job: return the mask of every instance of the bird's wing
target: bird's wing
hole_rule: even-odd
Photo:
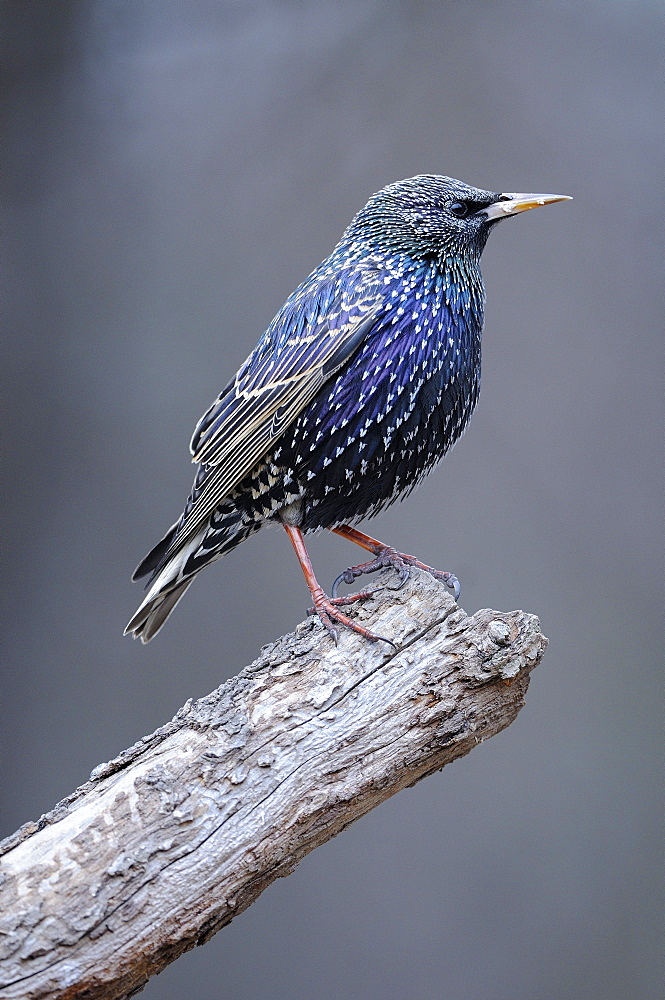
[[[383,306],[382,283],[377,270],[353,274],[343,272],[315,284],[307,283],[295,292],[275,318],[250,357],[197,425],[190,446],[194,461],[206,465],[205,475],[200,478],[172,544],[198,529],[224,498],[272,447],[276,440],[309,402],[321,386],[354,352],[366,338]]]

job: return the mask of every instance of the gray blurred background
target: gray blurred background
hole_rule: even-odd
[[[467,435],[417,493],[370,524],[374,534],[460,576],[463,608],[523,609],[538,614],[551,644],[516,723],[463,760],[398,796],[311,855],[206,946],[185,956],[145,988],[146,998],[320,1000],[648,998],[659,996],[660,880],[658,757],[661,712],[662,226],[662,5],[657,2],[268,2],[190,2],[164,0],[23,2],[3,5],[2,51],[6,89],[3,133],[6,385],[3,397],[6,597],[2,715],[2,834],[47,810],[102,762],[170,718],[188,697],[203,695],[254,658],[262,644],[295,627],[310,602],[284,533],[265,531],[201,576],[157,640],[145,648],[121,635],[143,592],[129,581],[130,570],[179,514],[192,477],[187,444],[196,420],[242,361],[288,293],[329,251],[354,213],[379,186],[419,172],[445,173],[491,189],[569,193],[575,201],[526,215],[494,232],[483,259],[488,298],[482,399]],[[354,547],[331,536],[313,538],[311,550],[322,584],[359,557]]]

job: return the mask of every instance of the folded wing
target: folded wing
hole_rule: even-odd
[[[202,465],[190,502],[171,540],[168,551],[173,551],[183,539],[197,531],[220,503],[266,454],[330,376],[348,360],[370,333],[383,306],[380,275],[375,271],[338,272],[334,277],[312,284],[311,280],[295,292],[275,318],[254,351],[197,425],[190,446],[194,461]]]

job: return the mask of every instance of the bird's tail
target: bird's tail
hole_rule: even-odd
[[[230,516],[222,517],[216,515],[195,535],[183,540],[173,551],[169,551],[180,524],[176,523],[147,555],[133,573],[132,579],[137,580],[151,573],[146,596],[125,629],[125,635],[129,634],[145,643],[155,636],[186,591],[197,573],[207,565],[228,553],[261,526],[261,522],[253,521],[236,510]]]

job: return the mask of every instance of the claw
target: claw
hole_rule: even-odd
[[[352,595],[342,596],[338,596],[338,589],[341,583],[349,584],[353,583],[353,577],[349,577],[349,570],[345,570],[334,580],[331,590],[331,602],[338,604],[346,604],[365,599],[386,588],[383,584],[373,588],[364,590]]]
[[[392,646],[395,652],[398,652],[398,648],[396,644],[391,640],[385,637],[376,634],[375,639],[384,642]]]
[[[442,580],[445,585],[452,593],[453,598],[457,602],[460,596],[461,590],[461,586],[457,577],[453,574],[449,572],[444,572],[439,575],[435,573],[435,577]]]

